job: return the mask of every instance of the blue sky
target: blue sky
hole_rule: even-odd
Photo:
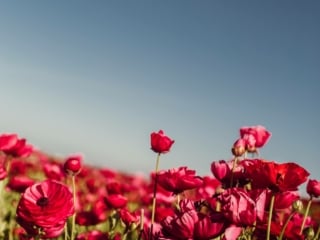
[[[294,161],[307,168],[313,178],[319,178],[319,156],[320,114],[318,106],[320,102],[320,3],[316,1],[187,1],[140,1],[11,1],[3,2],[0,9],[0,84],[1,132],[16,132],[39,148],[51,154],[63,156],[76,152],[83,152],[86,163],[132,172],[151,172],[154,168],[156,156],[150,149],[150,132],[162,129],[176,141],[171,152],[163,156],[159,168],[164,169],[186,165],[195,170],[201,175],[210,173],[211,161],[232,158],[230,148],[239,135],[240,126],[261,124],[267,127],[273,134],[269,142],[261,151],[262,157],[280,162]]]

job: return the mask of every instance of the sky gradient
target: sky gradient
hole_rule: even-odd
[[[176,141],[169,154],[163,155],[160,164],[161,169],[184,166],[194,169],[201,175],[210,174],[210,165],[213,160],[232,159],[230,148],[239,135],[239,127],[261,124],[273,133],[271,139],[261,152],[263,158],[280,162],[293,161],[305,167],[311,173],[311,177],[320,179],[319,166],[320,104],[320,5],[319,1],[203,1],[140,1],[11,1],[3,2],[0,9],[0,85],[1,132],[15,132],[42,150],[54,155],[65,156],[72,153],[80,152],[84,154],[86,163],[131,172],[149,172],[154,169],[156,156],[150,149],[150,133],[162,129]]]

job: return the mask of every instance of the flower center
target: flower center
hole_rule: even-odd
[[[47,206],[49,202],[48,198],[46,197],[42,197],[37,200],[37,205],[41,206],[42,207]]]

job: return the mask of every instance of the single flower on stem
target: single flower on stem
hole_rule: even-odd
[[[82,159],[83,159],[82,155],[78,154],[74,154],[74,155],[69,156],[65,161],[63,166],[66,173],[71,176],[72,180],[72,185],[73,199],[73,203],[75,209],[76,197],[76,191],[75,176],[80,173],[82,165]],[[74,239],[74,232],[76,216],[76,212],[74,212],[72,217],[71,232],[71,239]]]
[[[152,210],[151,223],[150,231],[149,236],[150,240],[153,233],[153,226],[155,217],[156,197],[157,190],[158,172],[159,165],[160,155],[166,153],[170,151],[170,149],[174,142],[171,138],[165,135],[163,130],[159,130],[158,132],[152,132],[150,136],[151,138],[151,149],[155,152],[157,153],[156,165],[155,170],[155,178],[153,196]]]

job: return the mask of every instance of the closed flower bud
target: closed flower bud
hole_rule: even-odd
[[[245,153],[246,149],[246,141],[244,139],[240,138],[233,144],[232,150],[231,150],[234,156],[239,157],[243,155]]]
[[[294,202],[292,206],[295,211],[299,212],[303,210],[303,204],[301,200],[298,200]]]
[[[308,194],[311,196],[315,197],[319,197],[320,195],[320,181],[310,179],[307,184],[307,189],[306,189]]]
[[[67,158],[64,164],[64,168],[65,172],[71,175],[76,175],[81,171],[82,163],[81,165],[82,160],[82,156],[80,155],[72,155]]]
[[[315,235],[315,233],[312,227],[307,227],[309,228],[304,229],[303,233],[306,238],[304,239],[309,240],[313,240]]]

